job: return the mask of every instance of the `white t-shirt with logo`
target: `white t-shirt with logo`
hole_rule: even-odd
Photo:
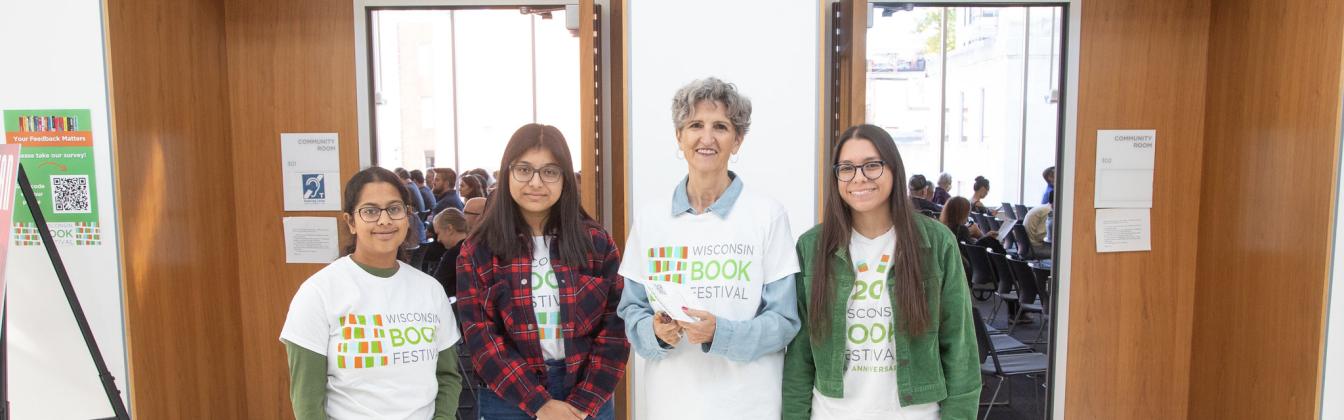
[[[533,256],[531,270],[531,281],[533,304],[538,325],[539,339],[544,359],[548,361],[565,360],[565,351],[560,320],[559,289],[559,284],[550,262],[551,257],[547,238],[543,236],[533,236]]]
[[[655,282],[682,283],[704,307],[720,319],[741,321],[753,319],[759,309],[764,285],[799,271],[787,214],[783,207],[771,199],[744,188],[725,219],[713,213],[670,215],[670,203],[649,206],[649,211],[637,216],[619,272],[623,276],[645,285]],[[635,355],[637,418],[647,420],[678,419],[780,419],[783,351],[767,354],[753,361],[742,363],[704,352],[699,344],[690,344],[684,337],[662,360],[647,360]]]
[[[306,280],[293,298],[280,338],[328,358],[328,376],[325,409],[330,419],[432,419],[438,387],[436,372],[438,354],[461,339],[457,323],[442,286],[433,278],[403,263],[392,277],[382,278],[369,274],[346,256],[335,261]]]
[[[892,284],[891,274],[895,239],[895,230],[890,230],[872,240],[852,231],[849,251],[856,277],[853,290],[849,297],[846,313],[845,344],[844,398],[828,398],[814,388],[812,406],[814,420],[939,420],[939,406],[935,403],[901,407],[898,399],[897,362],[896,345],[892,334],[896,329],[891,296]]]

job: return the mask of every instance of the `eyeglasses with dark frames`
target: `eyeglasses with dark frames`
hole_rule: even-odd
[[[862,172],[865,178],[871,180],[875,180],[881,177],[887,164],[883,161],[877,160],[866,162],[860,165],[856,165],[845,163],[838,164],[834,166],[835,173],[838,180],[844,182],[849,182],[853,180],[858,172]]]
[[[530,182],[539,173],[542,181],[546,183],[555,183],[561,181],[564,174],[563,169],[558,165],[546,165],[540,168],[534,168],[529,164],[515,164],[510,167],[510,171],[514,179],[519,182],[526,183]]]
[[[386,212],[390,220],[400,220],[406,218],[407,213],[405,204],[400,203],[394,203],[385,208],[381,208],[373,206],[367,206],[357,209],[356,212],[363,221],[371,223],[376,222],[380,219],[383,212]]]

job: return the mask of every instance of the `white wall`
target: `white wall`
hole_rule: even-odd
[[[628,6],[627,42],[630,133],[627,137],[630,209],[637,212],[648,204],[666,201],[678,181],[687,174],[686,162],[678,159],[671,113],[671,99],[677,89],[695,79],[714,76],[736,85],[740,92],[751,99],[753,110],[751,125],[735,163],[728,166],[741,177],[747,187],[761,190],[783,204],[789,211],[792,230],[796,237],[815,224],[817,134],[819,5],[814,2],[760,2],[691,0],[672,2],[631,2]]]
[[[103,237],[103,245],[87,247],[67,246],[59,249],[106,361],[125,399],[128,394],[120,275],[107,104],[107,90],[102,9],[99,0],[48,0],[38,1],[0,0],[0,51],[5,51],[0,71],[0,109],[32,109],[89,108],[91,112],[100,220]],[[93,365],[43,247],[10,247],[6,277],[9,300],[9,395],[14,419],[83,419],[112,416]]]

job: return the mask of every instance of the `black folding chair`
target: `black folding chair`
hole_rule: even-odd
[[[987,254],[988,248],[970,244],[962,244],[963,253],[970,264],[971,293],[974,298],[980,301],[986,301],[992,296],[997,288],[997,280],[991,268]]]
[[[997,396],[1010,376],[1028,376],[1039,382],[1039,377],[1030,375],[1039,375],[1045,373],[1050,362],[1046,354],[1039,353],[1027,353],[1007,354],[999,353],[985,328],[984,320],[977,307],[972,309],[980,355],[982,375],[989,375],[998,379],[989,402],[980,404],[984,409],[982,420],[987,420],[994,405],[1012,405],[1011,383],[1009,383],[1008,401],[1004,403],[997,402]]]
[[[422,266],[424,258],[426,252],[428,247],[423,245],[420,245],[410,250],[410,260],[409,264],[413,267],[416,267],[417,269]]]
[[[1011,234],[1016,245],[1016,252],[1019,258],[1026,260],[1035,260],[1046,259],[1041,256],[1036,255],[1025,227],[1021,224],[1016,224],[1011,229]]]
[[[1043,316],[1048,324],[1051,317],[1051,310],[1050,306],[1051,298],[1051,284],[1052,274],[1050,269],[1032,266],[1031,269],[1043,310]],[[1044,332],[1045,325],[1042,325],[1037,337],[1033,340],[1039,342]]]
[[[997,285],[995,294],[999,299],[992,310],[991,321],[996,319],[999,307],[1007,303],[1008,308],[1008,312],[1011,316],[1015,315],[1017,305],[1019,301],[1019,294],[1016,292],[1011,270],[1008,266],[1006,255],[995,252],[986,248],[986,254],[995,277]]]
[[[1010,335],[1017,325],[1023,321],[1024,317],[1031,313],[1045,314],[1043,308],[1038,300],[1038,290],[1034,276],[1027,262],[1019,259],[1008,257],[1007,262],[1012,274],[1013,280],[1018,292],[1019,301],[1018,310],[1008,331]],[[1042,332],[1044,328],[1044,320],[1042,320],[1041,327]],[[1040,344],[1038,341],[1031,344]],[[1040,334],[1038,330],[1038,340]]]
[[[970,214],[972,220],[981,231],[986,233],[992,230],[992,226],[988,219],[990,218],[980,213],[972,212]]]
[[[492,392],[484,384],[483,379],[476,373],[470,359],[471,355],[466,350],[464,345],[459,342],[456,346],[458,353],[459,371],[462,377],[462,388],[460,392],[457,417],[458,420],[479,420],[477,402],[479,392]]]

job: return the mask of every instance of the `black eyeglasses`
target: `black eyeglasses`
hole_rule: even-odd
[[[547,165],[538,169],[526,164],[515,164],[510,167],[510,171],[514,179],[519,182],[528,183],[539,173],[543,182],[548,183],[555,183],[560,181],[564,173],[560,166],[556,165]]]
[[[844,182],[849,182],[853,180],[858,172],[862,172],[865,178],[871,180],[875,180],[883,175],[886,164],[882,161],[878,160],[864,163],[860,165],[846,164],[838,164],[834,166],[835,173],[838,180]]]
[[[380,218],[382,213],[386,212],[390,220],[400,220],[405,218],[407,214],[405,205],[400,203],[394,203],[385,208],[381,208],[372,206],[368,206],[357,209],[357,213],[362,220],[370,223],[377,222]]]

